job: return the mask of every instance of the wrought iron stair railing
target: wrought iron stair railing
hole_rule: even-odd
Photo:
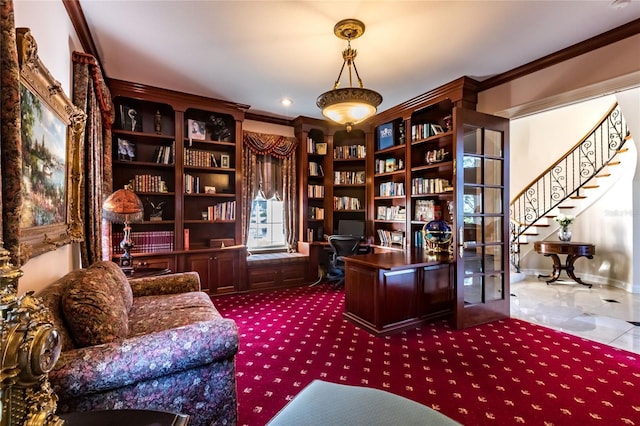
[[[520,272],[520,237],[539,220],[547,215],[564,201],[575,194],[591,180],[610,162],[623,146],[629,133],[620,109],[616,102],[593,129],[561,158],[543,172],[516,196],[512,200],[510,204],[511,239],[511,262],[518,272]]]

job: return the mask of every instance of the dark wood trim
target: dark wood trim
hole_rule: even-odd
[[[479,87],[479,91],[483,91],[500,85],[565,61],[608,45],[622,40],[640,33],[640,18],[626,24],[568,47],[511,70],[497,75],[480,82]]]
[[[91,54],[97,61],[102,69],[101,61],[96,47],[92,37],[91,32],[87,23],[79,1],[77,0],[62,0],[63,3],[73,26],[78,36],[85,53]]]
[[[244,119],[273,124],[293,127],[293,120],[285,118],[266,115],[261,114],[252,112],[247,112]]]
[[[198,95],[179,92],[173,90],[160,88],[139,83],[131,82],[115,79],[110,79],[108,83],[113,99],[117,96],[123,96],[148,100],[160,103],[168,103],[177,111],[185,111],[189,108],[198,108],[206,110],[214,108],[216,112],[226,113],[233,116],[236,121],[243,121],[249,105],[243,104],[212,98],[208,98]]]

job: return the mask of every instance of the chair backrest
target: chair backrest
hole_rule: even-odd
[[[359,237],[350,235],[332,235],[328,237],[328,241],[335,254],[336,257],[343,256],[349,256],[357,254],[361,240]]]

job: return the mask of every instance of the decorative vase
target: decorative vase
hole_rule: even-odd
[[[568,227],[561,227],[559,231],[558,232],[558,239],[561,241],[567,242],[571,241],[572,234]]]

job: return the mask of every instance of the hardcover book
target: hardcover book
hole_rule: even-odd
[[[392,147],[394,144],[394,136],[393,123],[386,123],[378,127],[378,150],[381,150]]]

